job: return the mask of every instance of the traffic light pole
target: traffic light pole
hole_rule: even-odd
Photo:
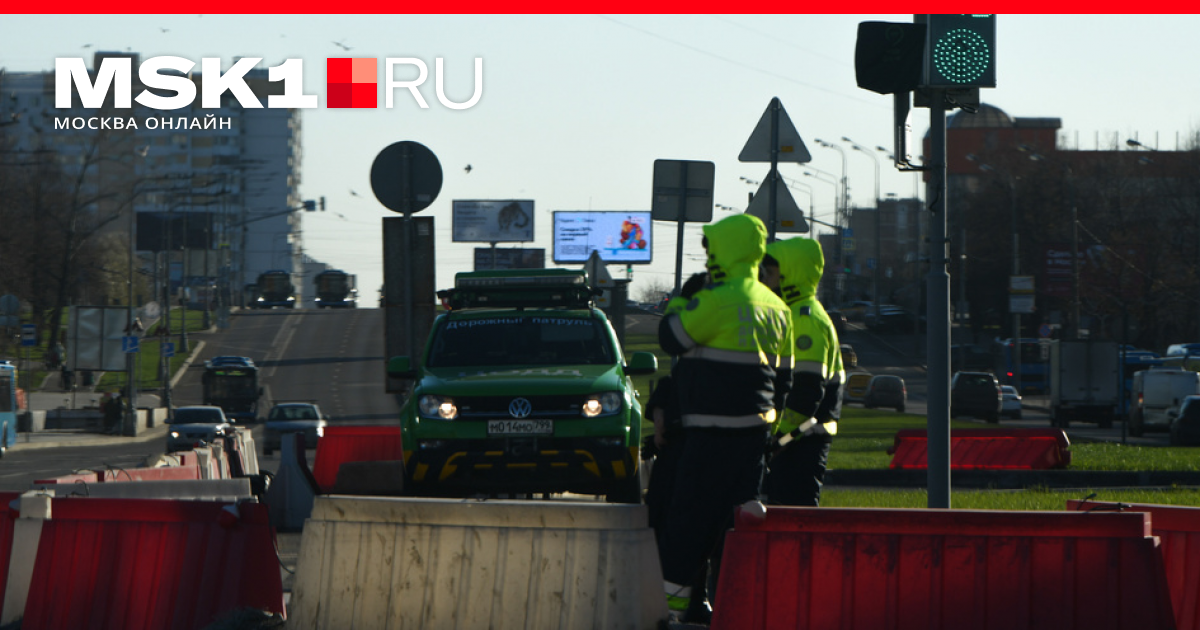
[[[930,268],[927,278],[927,366],[928,370],[927,475],[928,508],[950,509],[950,349],[950,277],[948,271],[949,254],[947,232],[946,94],[944,90],[934,88],[931,92],[930,119],[931,158],[927,165],[930,175],[926,196],[930,213]]]

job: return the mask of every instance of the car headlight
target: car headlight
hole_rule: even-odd
[[[181,435],[177,432],[173,432],[170,432],[170,437],[173,438],[177,438]]]
[[[324,427],[318,426],[316,429],[316,433],[317,437],[323,437],[324,431]]]
[[[452,420],[457,417],[458,411],[456,406],[451,398],[434,395],[422,395],[418,401],[421,414],[425,417],[430,418],[438,418],[446,420]]]
[[[618,392],[606,392],[590,396],[583,405],[581,414],[585,417],[595,417],[600,415],[616,413],[622,408],[622,395]]]

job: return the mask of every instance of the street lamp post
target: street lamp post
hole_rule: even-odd
[[[869,157],[873,161],[875,169],[874,191],[875,207],[875,241],[874,245],[875,255],[875,262],[873,272],[873,301],[876,325],[880,324],[880,299],[879,294],[881,258],[881,243],[882,239],[880,197],[880,165],[877,157],[864,147],[843,136],[842,140],[850,144],[853,149]]]
[[[847,161],[845,152],[843,148],[837,145],[818,139],[813,139],[817,144],[823,147],[836,150],[840,154],[842,161],[842,166],[840,182],[840,187],[839,204],[840,208],[836,223],[843,226],[848,225],[848,196]],[[838,252],[839,264],[843,256],[842,247],[840,240],[837,248]],[[839,301],[843,297],[839,295]]]

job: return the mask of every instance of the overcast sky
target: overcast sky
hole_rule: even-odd
[[[201,57],[263,57],[263,67],[294,57],[304,60],[304,93],[318,95],[320,108],[303,111],[302,197],[326,197],[328,211],[304,215],[304,245],[309,256],[356,274],[366,302],[371,304],[382,281],[381,217],[398,216],[382,207],[370,192],[369,171],[376,154],[390,143],[409,139],[427,145],[441,161],[445,182],[435,203],[418,216],[435,216],[439,288],[451,286],[454,271],[470,270],[475,244],[451,243],[451,201],[457,199],[533,199],[536,241],[523,246],[551,249],[551,212],[558,210],[645,210],[650,208],[653,162],[657,159],[705,160],[716,163],[715,204],[744,209],[750,187],[740,178],[763,179],[769,165],[736,160],[771,99],[778,96],[813,157],[808,165],[783,164],[780,173],[800,182],[792,192],[799,205],[832,222],[836,179],[842,177],[843,154],[815,143],[817,138],[843,146],[852,205],[872,206],[878,159],[880,195],[913,196],[915,176],[897,172],[877,145],[892,149],[892,99],[856,87],[853,58],[857,26],[862,21],[911,22],[912,15],[850,15],[290,16],[184,15],[154,16],[7,16],[0,20],[0,66],[10,71],[50,71],[57,57],[90,57],[97,50],[136,51],[143,56],[176,55],[198,62]],[[997,21],[997,88],[984,91],[983,100],[1016,117],[1056,117],[1070,149],[1110,148],[1130,137],[1167,150],[1200,130],[1200,93],[1194,40],[1200,17],[1192,15],[1000,15]],[[405,89],[396,91],[394,108],[386,109],[381,84],[378,109],[326,109],[326,57],[377,57],[381,81],[386,57],[416,57],[428,64],[430,75],[421,91],[429,107],[421,109]],[[675,256],[675,225],[654,224],[654,264],[634,267],[634,295],[647,280],[672,282]],[[483,58],[483,93],[476,106],[457,111],[439,104],[432,76],[436,58],[445,60],[445,94],[451,101],[466,102],[473,93],[473,59]],[[685,240],[684,274],[702,269],[697,225],[690,225]],[[919,138],[928,126],[928,110],[917,110],[912,121]],[[854,151],[843,136],[869,149]],[[624,277],[624,269],[612,265],[613,276]],[[715,208],[714,221],[729,214]]]

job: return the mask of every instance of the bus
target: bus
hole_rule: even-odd
[[[257,282],[257,298],[248,305],[252,308],[268,309],[276,307],[295,308],[296,304],[295,289],[291,279],[291,274],[284,270],[270,270],[259,275]]]
[[[1044,393],[1049,391],[1049,359],[1048,346],[1033,338],[1021,338],[1019,342],[1020,350],[1020,384],[1015,383],[1017,365],[1014,361],[1014,344],[1012,339],[997,339],[993,347],[994,367],[995,374],[1002,385],[1011,385],[1017,388],[1021,393],[1030,392]]]
[[[202,376],[202,394],[203,404],[221,407],[229,419],[253,422],[257,420],[258,403],[263,391],[259,384],[259,369],[248,357],[216,357],[205,362],[205,370]]]
[[[17,415],[19,411],[18,396],[19,398],[17,368],[9,361],[0,359],[0,456],[5,452],[7,448],[16,444],[17,432]]]

